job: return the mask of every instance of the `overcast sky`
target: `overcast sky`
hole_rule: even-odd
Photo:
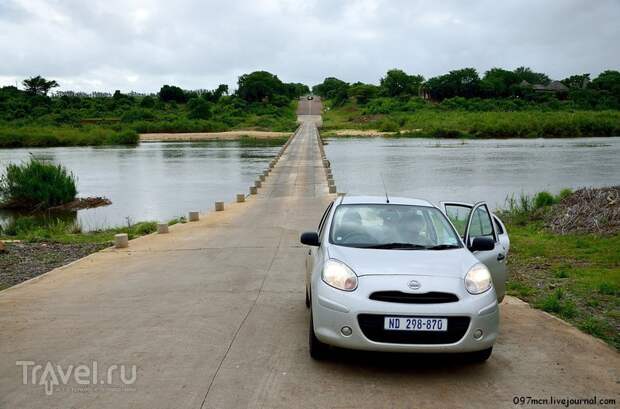
[[[473,66],[481,72],[495,66],[510,68],[525,65],[559,79],[574,73],[598,73],[605,69],[620,69],[620,0],[356,0],[347,1],[327,0],[281,1],[277,0],[217,1],[193,0],[0,0],[0,85],[12,84],[26,77],[39,74],[58,81],[64,90],[103,91],[115,90],[157,92],[163,83],[179,85],[186,89],[213,88],[220,83],[235,85],[238,75],[256,70],[269,70],[287,82],[320,83],[325,76],[334,76],[349,81],[377,82],[388,69],[396,67],[429,77],[462,67]]]

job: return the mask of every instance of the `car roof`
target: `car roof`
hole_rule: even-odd
[[[361,195],[357,196],[351,195],[343,195],[340,200],[339,204],[387,204],[385,196],[365,196]],[[435,207],[433,204],[426,200],[420,199],[400,197],[395,197],[389,196],[389,204],[400,205],[415,205],[420,206]]]

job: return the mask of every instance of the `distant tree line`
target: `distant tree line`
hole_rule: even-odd
[[[611,70],[604,71],[597,77],[591,80],[589,74],[572,75],[560,81],[551,81],[548,75],[534,71],[526,67],[520,67],[512,71],[500,68],[487,70],[481,78],[476,69],[469,68],[460,69],[425,80],[422,75],[411,75],[399,69],[390,69],[377,85],[358,82],[351,84],[334,77],[328,77],[321,84],[315,85],[312,89],[315,94],[331,100],[335,106],[340,106],[352,99],[360,105],[365,105],[375,98],[389,98],[408,99],[418,97],[437,102],[455,98],[474,99],[509,99],[533,102],[547,102],[555,100],[566,100],[571,102],[574,107],[586,109],[620,109],[620,72]]]
[[[256,71],[239,77],[237,91],[230,96],[228,85],[222,84],[211,90],[185,90],[175,85],[164,84],[157,94],[141,96],[123,93],[118,90],[112,94],[98,93],[88,96],[84,94],[65,92],[56,97],[49,97],[50,90],[60,85],[54,80],[48,80],[40,76],[25,79],[22,83],[23,89],[12,86],[0,87],[0,121],[17,121],[28,122],[33,121],[51,125],[70,124],[77,124],[85,119],[118,118],[124,122],[149,121],[160,119],[176,110],[190,120],[208,120],[216,116],[231,127],[242,117],[257,112],[262,115],[277,115],[278,109],[289,106],[292,100],[310,92],[309,87],[303,84],[282,82],[277,76],[265,71]]]

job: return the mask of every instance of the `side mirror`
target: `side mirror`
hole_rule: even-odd
[[[318,246],[320,245],[319,238],[318,234],[315,232],[305,232],[301,234],[300,241],[302,244],[312,246]]]
[[[469,247],[470,251],[488,251],[493,250],[495,246],[495,240],[491,237],[482,236],[480,237],[475,237]]]

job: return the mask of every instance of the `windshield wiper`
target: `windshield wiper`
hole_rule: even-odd
[[[421,245],[417,244],[410,243],[392,242],[394,243],[389,243],[373,245],[365,246],[362,248],[373,249],[396,249],[411,250],[426,249],[426,246]]]
[[[431,247],[426,247],[426,249],[431,250],[442,250],[449,249],[460,248],[460,246],[452,244],[439,244],[441,245],[429,246]]]

